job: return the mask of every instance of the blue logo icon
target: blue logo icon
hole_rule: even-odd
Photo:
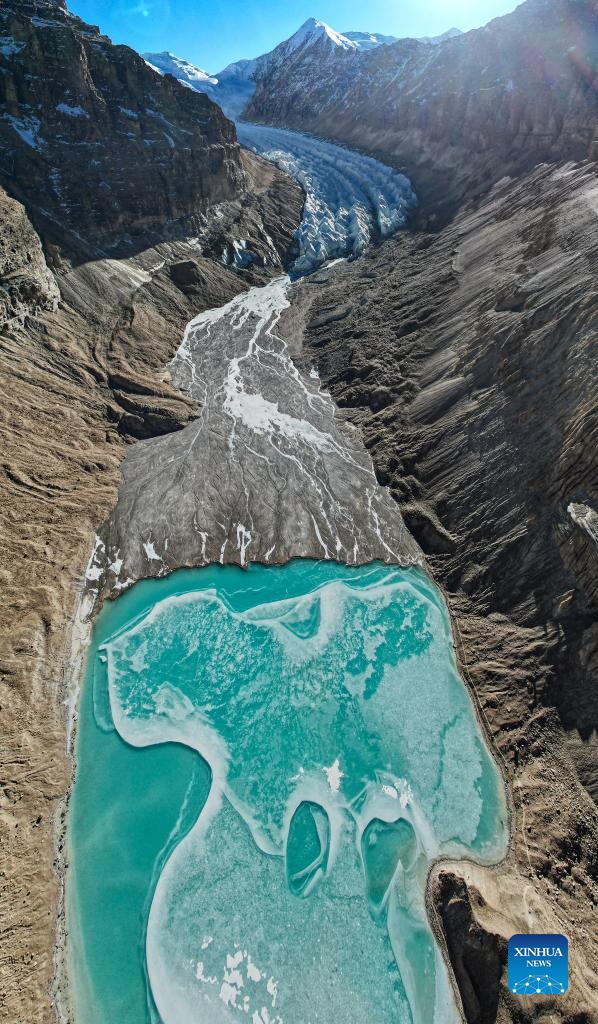
[[[518,934],[510,938],[508,946],[508,987],[511,992],[518,995],[563,994],[568,990],[568,939],[561,934]]]

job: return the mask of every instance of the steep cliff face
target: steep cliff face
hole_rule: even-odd
[[[414,40],[403,40],[356,56],[337,50],[314,68],[312,50],[301,49],[280,67],[274,65],[262,71],[253,97],[243,116],[250,120],[291,127],[347,143],[407,170],[425,212],[448,217],[463,199],[480,194],[505,175],[523,173],[540,161],[581,160],[591,156],[596,138],[596,91],[598,83],[598,6],[594,0],[527,0],[512,14],[491,22],[488,26],[433,46]]]
[[[41,310],[53,310],[58,306],[59,292],[54,278],[47,266],[40,241],[22,205],[12,199],[0,188],[0,326]]]
[[[0,47],[2,54],[0,81],[0,183],[16,198],[25,203],[36,222],[54,222],[86,238],[106,245],[153,232],[180,234],[180,222],[200,217],[210,205],[232,199],[246,186],[241,154],[232,125],[209,99],[158,75],[130,48],[112,45],[110,40],[51,0],[9,0],[0,11]]]

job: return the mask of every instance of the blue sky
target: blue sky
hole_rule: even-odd
[[[302,0],[290,3],[283,0],[67,0],[70,9],[85,20],[97,25],[117,43],[125,43],[140,51],[170,50],[213,73],[235,60],[253,57],[266,52],[293,33],[311,15],[325,21],[338,31],[365,30],[400,36],[417,36],[438,34],[453,26],[466,30],[483,25],[492,18],[512,11],[519,0],[373,0]]]

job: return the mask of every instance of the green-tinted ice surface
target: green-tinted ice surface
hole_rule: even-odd
[[[430,861],[441,854],[467,853],[486,861],[501,856],[506,840],[506,812],[501,777],[484,744],[469,695],[456,672],[448,616],[441,596],[424,573],[376,565],[355,569],[328,562],[295,561],[283,567],[208,567],[142,583],[103,609],[96,624],[82,701],[77,748],[78,764],[71,816],[68,906],[71,963],[78,1013],[81,1024],[107,1024],[112,1021],[217,1024],[245,1020],[255,1024],[387,1024],[447,1024],[458,1019],[445,969],[427,923],[423,890]]]

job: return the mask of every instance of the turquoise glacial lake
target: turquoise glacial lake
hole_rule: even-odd
[[[78,1024],[235,1024],[391,1024],[449,1024],[460,1020],[446,969],[427,921],[424,893],[429,864],[440,855],[467,855],[486,863],[498,860],[507,848],[507,811],[501,776],[485,744],[469,695],[456,670],[448,614],[441,595],[422,571],[375,565],[355,569],[330,562],[296,561],[282,567],[207,567],[140,583],[104,607],[95,624],[81,702],[77,741],[77,769],[70,814],[67,910],[69,967]]]

